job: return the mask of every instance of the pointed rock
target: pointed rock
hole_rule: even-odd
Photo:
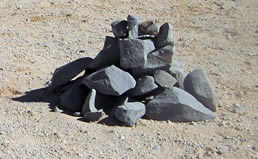
[[[82,82],[84,84],[90,88],[92,89],[96,89],[99,92],[106,95],[120,96],[121,95],[130,89],[134,88],[136,84],[136,82],[134,78],[128,73],[113,65],[108,67],[107,67],[91,74],[85,78]]]
[[[95,88],[94,90],[93,88],[90,93],[88,95],[85,101],[81,110],[81,114],[85,114],[87,112],[96,112],[98,111],[95,106],[96,92]]]
[[[128,93],[132,96],[142,96],[147,94],[153,91],[158,88],[158,85],[155,84],[154,79],[152,76],[148,76],[146,75],[141,77],[137,80],[136,85],[137,86]]]
[[[127,35],[127,21],[123,20],[118,20],[113,22],[112,21],[111,25],[114,36],[120,38],[125,38]]]
[[[150,119],[159,120],[169,120],[178,122],[195,121],[202,121],[211,119],[215,118],[215,114],[204,106],[196,99],[190,94],[183,90],[175,87],[172,89],[168,89],[164,91],[164,92],[157,96],[152,101],[147,104],[146,109],[146,117]]]
[[[152,21],[146,21],[142,23],[139,25],[139,26],[141,30],[144,34],[154,35],[154,36],[158,35],[159,31],[159,26],[157,25]]]
[[[218,102],[216,97],[215,94],[214,89],[211,84],[211,83],[208,78],[207,75],[203,69],[199,68],[194,70],[187,75],[184,80],[184,89],[191,94],[197,99],[205,106],[211,110],[215,112],[218,105]]]
[[[139,17],[132,15],[128,15],[127,18],[127,22],[128,30],[131,30],[140,23],[140,21]]]
[[[177,80],[171,75],[165,71],[163,70],[159,70],[155,72],[154,75],[155,82],[160,86],[166,88],[173,88],[174,86],[177,82]]]
[[[158,48],[160,48],[169,44],[173,44],[173,38],[172,29],[172,25],[168,23],[163,24],[160,28],[159,35],[157,37],[155,45]]]

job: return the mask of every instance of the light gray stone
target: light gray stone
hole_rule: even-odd
[[[92,89],[96,89],[99,92],[106,95],[120,96],[121,95],[127,91],[135,87],[136,83],[135,79],[128,73],[113,65],[108,67],[107,67],[100,70],[91,74],[85,78],[82,82],[84,84],[90,88]]]
[[[155,82],[160,86],[166,88],[173,88],[174,86],[177,82],[177,80],[171,75],[165,71],[163,70],[157,70],[159,71],[155,71],[154,76]]]
[[[127,21],[123,20],[118,20],[113,22],[112,21],[111,25],[114,36],[120,38],[125,38],[127,35]]]
[[[132,15],[128,15],[127,18],[127,22],[128,30],[131,30],[140,23],[140,21],[139,17]]]
[[[81,114],[83,114],[83,115],[87,112],[96,112],[98,111],[95,106],[96,92],[95,88],[94,90],[93,88],[88,95],[85,101],[81,110]]]
[[[105,40],[104,48],[100,51],[94,59],[89,65],[88,68],[95,70],[97,70],[113,64],[119,64],[120,56],[118,45],[118,40],[116,38],[107,36]]]
[[[157,37],[155,45],[158,48],[160,48],[164,46],[169,44],[173,44],[173,38],[172,29],[172,25],[168,23],[163,24],[160,28],[159,33],[159,35]]]
[[[127,126],[133,126],[145,113],[145,105],[143,103],[137,102],[133,102],[131,103],[127,103],[123,105],[119,106],[116,108],[115,109],[115,118],[120,121],[124,123]]]
[[[184,80],[184,89],[191,94],[205,106],[211,110],[215,112],[218,105],[218,102],[216,97],[215,94],[214,89],[211,84],[204,70],[200,68],[194,70],[187,75]]]
[[[157,96],[151,101],[147,104],[146,109],[146,117],[150,119],[159,120],[169,120],[178,122],[195,121],[203,121],[215,118],[215,114],[204,106],[196,99],[190,94],[183,90],[179,88],[174,87],[173,89],[168,89],[164,91],[164,92]]]
[[[139,25],[140,30],[145,34],[154,35],[156,35],[154,36],[158,35],[159,31],[159,26],[157,25],[152,21],[146,21],[142,23]]]
[[[175,46],[172,42],[172,44],[169,44],[162,47],[158,49],[153,52],[152,53],[152,54],[157,56],[164,61],[170,63],[172,63],[172,58],[175,51]]]
[[[154,79],[152,76],[147,76],[147,75],[140,77],[137,81],[136,83],[136,87],[128,92],[132,96],[142,96],[147,94],[153,91],[157,88],[159,87],[157,86],[159,85],[155,84]]]
[[[49,87],[49,90],[52,91],[56,89],[61,86],[66,84],[80,73],[87,68],[88,65],[92,62],[92,58],[87,57],[85,58],[81,58],[71,62],[56,69],[51,80],[51,83]]]
[[[155,47],[152,41],[151,40],[147,40],[133,39],[129,38],[127,39],[123,39],[119,40],[120,56],[120,66],[124,69],[142,68],[145,66],[147,59],[147,57],[148,53],[149,53],[155,49]]]

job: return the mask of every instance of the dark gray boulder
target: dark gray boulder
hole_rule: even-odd
[[[136,83],[135,79],[128,73],[113,65],[108,67],[107,67],[91,74],[85,78],[82,82],[84,84],[90,88],[91,89],[95,89],[99,92],[106,95],[120,96],[121,95],[125,92],[135,87]]]
[[[184,80],[184,89],[191,94],[197,99],[205,106],[211,110],[215,112],[218,105],[218,102],[216,97],[215,94],[214,89],[211,84],[211,83],[208,78],[207,75],[203,69],[199,68],[194,70],[187,75]]]
[[[164,91],[164,92],[157,96],[151,101],[147,104],[146,109],[146,117],[150,119],[159,120],[169,120],[178,122],[195,121],[203,121],[215,118],[215,114],[204,106],[196,99],[190,94],[187,92],[179,88],[174,87],[173,89],[168,89]]]
[[[145,111],[145,105],[143,103],[137,102],[133,102],[131,103],[127,103],[123,105],[116,107],[114,111],[116,112],[114,114],[116,119],[122,122],[127,126],[133,126],[143,115],[144,117]]]
[[[157,70],[156,72],[155,70],[154,76],[155,82],[160,86],[166,88],[173,88],[174,86],[177,82],[177,80],[170,74],[163,70]]]
[[[146,21],[142,23],[139,25],[139,27],[143,34],[147,34],[156,36],[157,34],[158,36],[159,30],[159,26],[157,25],[152,21]]]
[[[105,40],[104,47],[97,55],[91,63],[89,64],[88,68],[95,70],[97,70],[113,64],[119,64],[120,56],[118,45],[118,40],[116,38],[107,36]]]
[[[162,47],[152,52],[152,54],[157,56],[164,61],[170,63],[172,63],[172,58],[175,51],[175,46],[172,42],[172,44],[169,44]]]
[[[52,77],[50,87],[49,85],[49,90],[52,91],[56,89],[61,86],[66,84],[80,73],[87,68],[90,63],[92,62],[92,58],[87,57],[85,58],[81,58],[71,62],[56,69]]]
[[[127,21],[123,20],[119,20],[115,21],[111,23],[112,31],[115,37],[121,38],[125,38],[126,37],[128,33],[127,32]]]
[[[62,94],[60,96],[60,108],[67,111],[72,112],[80,112],[83,104],[89,92],[89,89],[85,86],[81,84],[79,85],[75,85],[67,90]]]
[[[83,119],[88,122],[92,122],[100,120],[105,114],[102,110],[98,110],[100,111],[92,112],[87,112],[83,114]]]
[[[149,75],[153,76],[154,72],[157,70],[163,70],[168,71],[170,67],[170,64],[162,60],[158,57],[150,53],[149,55],[148,53],[147,60],[147,64],[142,68],[132,69],[132,71],[131,71],[133,76],[135,77],[139,77],[145,75]]]
[[[173,38],[172,29],[172,25],[168,23],[163,24],[160,28],[159,33],[159,35],[157,37],[155,44],[156,47],[159,48],[163,47],[164,46],[169,44],[173,44]]]
[[[123,39],[119,40],[120,56],[120,65],[123,69],[142,68],[145,66],[147,59],[147,54],[154,50],[156,48],[151,40],[147,40],[133,39],[129,38],[127,39]]]
[[[141,77],[137,80],[136,85],[136,87],[128,92],[132,96],[142,96],[147,94],[153,91],[159,87],[157,86],[159,85],[155,84],[154,79],[152,76],[148,76],[146,75]]]

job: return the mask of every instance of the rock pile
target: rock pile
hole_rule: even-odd
[[[141,22],[138,17],[129,15],[126,20],[120,20],[116,21],[111,24],[112,30],[115,37],[106,36],[104,47],[94,59],[87,57],[76,60],[56,69],[51,80],[49,87],[49,91],[58,93],[60,98],[59,108],[71,112],[78,112],[88,121],[98,121],[107,111],[112,116],[123,123],[127,126],[133,126],[138,120],[144,116],[149,119],[159,120],[184,121],[199,121],[213,119],[216,115],[211,111],[215,111],[218,104],[214,91],[209,81],[205,72],[201,69],[197,69],[186,75],[182,70],[177,61],[171,61],[175,50],[175,45],[172,32],[172,24],[166,23],[160,27],[152,21]],[[84,75],[74,78],[84,70]]]

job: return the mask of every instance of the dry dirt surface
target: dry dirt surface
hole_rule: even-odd
[[[258,158],[258,63],[258,0],[120,0],[30,0],[0,0],[0,155],[1,159],[63,158],[124,159],[175,159],[202,158],[253,159]],[[58,112],[51,112],[47,101],[38,100],[21,102],[12,100],[13,97],[21,96],[27,91],[35,92],[37,97],[37,89],[43,88],[56,68],[78,58],[88,56],[93,57],[99,52],[103,45],[105,36],[112,35],[110,24],[113,20],[126,19],[128,14],[136,15],[145,20],[153,20],[160,25],[166,22],[173,24],[175,41],[177,45],[177,51],[174,58],[184,63],[184,68],[187,73],[197,67],[204,67],[216,91],[220,104],[216,113],[218,117],[213,121],[185,123],[163,122],[142,119],[132,128],[113,125],[107,121],[89,123],[80,121],[77,117]]]

